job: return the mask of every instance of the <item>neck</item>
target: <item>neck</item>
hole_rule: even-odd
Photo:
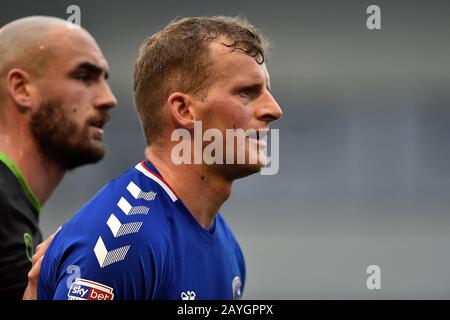
[[[17,123],[13,126],[4,125],[2,122],[0,125],[0,151],[4,152],[13,161],[20,171],[22,175],[39,202],[41,206],[43,206],[62,179],[64,175],[65,171],[55,163],[45,157],[40,151],[38,146],[29,132],[28,127],[22,124]]]
[[[177,165],[173,163],[170,157],[171,151],[162,148],[148,147],[146,151],[146,158],[155,166],[162,176],[174,190],[193,216],[202,227],[207,228],[211,227],[215,216],[222,205],[228,198],[231,192],[232,182],[214,173],[211,167],[204,165],[185,164]]]

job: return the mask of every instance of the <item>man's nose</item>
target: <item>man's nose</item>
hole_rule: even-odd
[[[260,103],[262,103],[262,105],[258,110],[258,118],[268,123],[276,120],[282,117],[282,110],[281,108],[276,101],[269,91],[266,91],[265,95],[264,96],[264,100]]]
[[[102,86],[101,93],[97,98],[95,102],[95,108],[106,109],[108,110],[116,106],[117,102],[117,100],[111,90],[107,82]]]

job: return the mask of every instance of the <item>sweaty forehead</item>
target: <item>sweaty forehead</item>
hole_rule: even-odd
[[[211,51],[212,68],[216,78],[220,81],[221,78],[224,81],[245,81],[264,82],[267,86],[269,82],[269,75],[265,63],[259,64],[254,57],[252,57],[240,50],[234,50],[218,42],[213,42],[210,47]]]
[[[22,68],[38,76],[46,74],[53,65],[62,69],[72,64],[77,59],[83,59],[93,64],[106,66],[106,62],[96,42],[88,32],[81,28],[70,28],[63,20],[43,17],[32,17],[19,20],[11,23],[0,29],[0,75],[3,75],[12,68]]]
[[[95,41],[88,33],[78,30],[73,32],[60,32],[56,31],[50,34],[50,39],[59,38],[60,40],[55,42],[47,43],[47,48],[44,44],[40,48],[42,54],[47,55],[52,58],[50,66],[55,66],[63,69],[72,68],[80,63],[87,62],[105,69],[109,69],[107,63],[100,49]]]

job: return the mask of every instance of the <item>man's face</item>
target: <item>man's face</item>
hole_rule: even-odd
[[[214,128],[219,129],[224,135],[224,163],[227,150],[231,147],[225,144],[226,129],[242,129],[246,131],[253,129],[262,132],[268,129],[269,123],[280,118],[282,113],[281,109],[269,91],[270,87],[269,75],[265,64],[261,65],[252,57],[239,50],[231,52],[229,48],[215,41],[211,46],[211,53],[213,64],[212,73],[214,73],[212,82],[205,99],[199,103],[198,108],[197,119],[202,121],[203,130]],[[257,137],[246,137],[243,144],[235,145],[239,142],[235,139],[234,154],[236,164],[239,148],[246,156],[245,164],[227,165],[217,165],[218,170],[233,180],[259,171],[266,162],[264,153],[260,150],[264,148],[264,143]],[[249,163],[252,156],[257,159],[257,162]]]
[[[52,58],[42,77],[37,80],[40,97],[39,106],[31,117],[30,128],[44,155],[53,160],[64,169],[68,170],[87,163],[94,163],[102,159],[105,153],[105,146],[103,140],[103,128],[109,118],[108,110],[115,106],[116,100],[110,89],[106,80],[108,72],[107,62],[93,39],[84,32],[73,30],[63,30],[64,35],[59,38],[58,43],[47,48],[44,43],[41,50],[49,50]]]

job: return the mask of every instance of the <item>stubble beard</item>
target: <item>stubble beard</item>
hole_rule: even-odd
[[[89,127],[85,125],[82,129],[78,130],[77,125],[67,117],[63,108],[61,101],[54,99],[49,99],[41,104],[36,112],[32,115],[30,125],[30,130],[44,157],[54,162],[64,170],[71,170],[77,167],[87,164],[95,163],[99,161],[104,157],[106,150],[105,145],[101,143],[92,144],[89,135]]]

